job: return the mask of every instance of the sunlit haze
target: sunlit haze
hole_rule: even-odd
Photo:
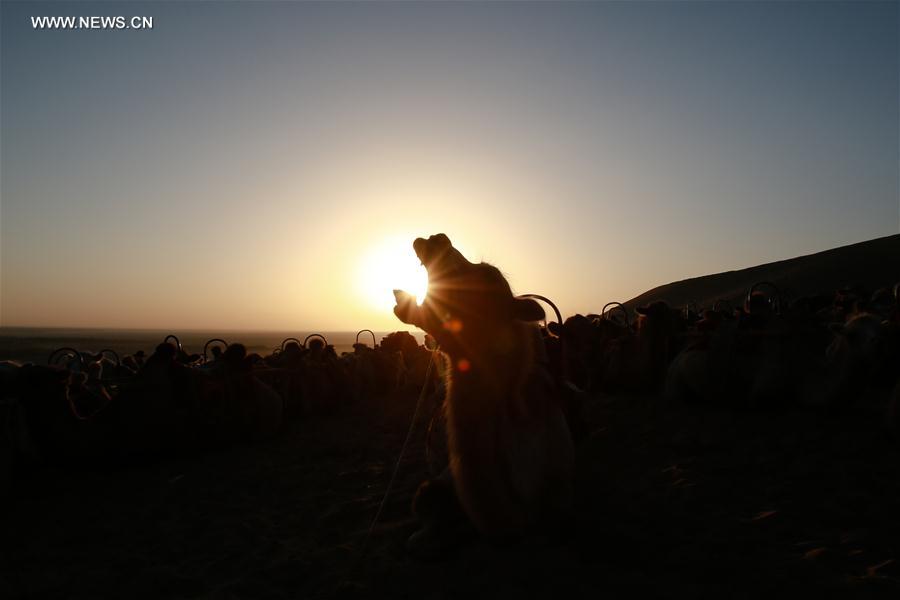
[[[898,232],[898,105],[898,2],[298,3],[264,2],[66,3],[2,3],[2,12],[0,321],[0,325],[310,330],[409,329],[392,315],[394,287],[424,295],[424,272],[412,250],[412,239],[443,231],[470,258],[498,265],[517,293],[539,293],[554,299],[565,314],[591,312],[670,281],[782,259]],[[154,16],[152,31],[33,30],[31,15],[111,14]]]

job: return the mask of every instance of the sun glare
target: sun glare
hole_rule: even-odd
[[[393,294],[394,289],[404,290],[416,296],[417,301],[421,304],[427,292],[427,273],[412,249],[412,240],[415,236],[406,236],[387,239],[371,247],[362,257],[357,278],[359,292],[369,304],[378,309],[390,310],[394,306],[395,300]]]

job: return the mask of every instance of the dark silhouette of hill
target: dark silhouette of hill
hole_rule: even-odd
[[[624,303],[630,309],[657,300],[665,300],[676,307],[694,303],[699,307],[707,307],[720,300],[736,305],[742,301],[748,290],[755,282],[768,281],[775,283],[788,300],[819,293],[829,293],[846,286],[860,285],[871,291],[883,287],[890,287],[900,280],[900,235],[892,235],[812,254],[738,270],[692,278],[656,287]]]

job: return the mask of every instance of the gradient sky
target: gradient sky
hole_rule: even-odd
[[[317,3],[233,2],[145,3],[3,2],[0,68],[0,325],[202,328],[322,329],[402,328],[390,312],[392,280],[375,290],[361,271],[419,236],[444,231],[469,255],[499,265],[518,293],[539,292],[556,300],[565,314],[594,311],[669,281],[786,258],[900,231],[898,2]],[[28,17],[38,15],[139,15],[155,17],[151,31],[35,31]]]

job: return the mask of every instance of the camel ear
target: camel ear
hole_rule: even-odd
[[[445,251],[447,249],[452,245],[448,237],[443,233],[439,233],[432,236],[429,240],[430,243],[435,246],[441,251]]]
[[[525,321],[539,321],[545,319],[545,312],[539,303],[532,299],[526,298],[514,298],[513,311],[513,316],[516,320]]]

